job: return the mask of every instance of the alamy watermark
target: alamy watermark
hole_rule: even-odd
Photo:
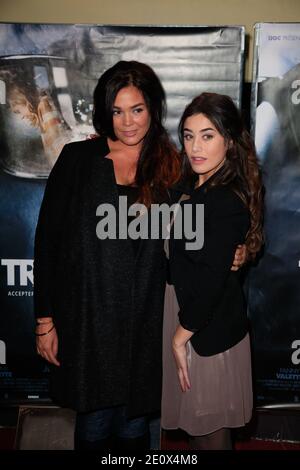
[[[177,203],[170,206],[167,204],[152,204],[148,210],[144,204],[136,203],[128,206],[127,201],[127,196],[120,196],[118,210],[114,205],[107,203],[100,204],[97,208],[96,213],[102,219],[97,223],[96,230],[96,235],[100,240],[109,239],[125,239],[129,238],[134,240],[139,239],[169,239],[171,226],[173,231],[172,236],[176,239],[180,239],[184,238],[190,241],[185,244],[186,250],[199,250],[203,247],[204,241],[204,205],[186,203],[182,205]]]

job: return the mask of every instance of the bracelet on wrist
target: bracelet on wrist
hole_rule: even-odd
[[[44,336],[50,333],[55,327],[54,323],[53,325],[47,332],[41,333],[35,333],[35,336]]]

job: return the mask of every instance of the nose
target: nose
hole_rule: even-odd
[[[132,123],[132,116],[130,112],[125,112],[123,116],[123,122],[124,126],[130,126]]]
[[[193,140],[193,143],[192,148],[193,152],[199,152],[202,148],[201,137],[199,136],[195,136]]]

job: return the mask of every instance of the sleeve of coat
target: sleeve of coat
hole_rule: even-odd
[[[213,316],[214,310],[224,292],[226,281],[230,273],[237,245],[244,242],[249,220],[248,212],[239,197],[231,191],[212,191],[210,198],[210,213],[204,231],[204,244],[202,249],[195,252],[189,252],[194,262],[194,275],[192,280],[194,289],[194,297],[184,306],[180,305],[179,320],[181,325],[188,330],[195,332],[200,330],[207,326]]]
[[[51,293],[55,282],[54,277],[55,268],[59,249],[60,236],[64,218],[67,209],[68,197],[72,172],[72,163],[74,158],[70,151],[70,146],[66,145],[59,156],[48,178],[41,206],[35,235],[34,254],[34,311],[36,317],[41,317],[52,316]]]

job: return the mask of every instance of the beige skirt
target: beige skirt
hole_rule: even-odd
[[[185,393],[181,391],[174,359],[172,353],[171,342],[178,324],[178,313],[179,309],[174,287],[167,284],[165,298],[163,338],[163,377],[162,410],[161,426],[165,429],[182,429],[193,436],[198,436],[208,434],[222,428],[229,428],[240,427],[246,424],[251,418],[253,403],[250,344],[248,333],[238,344],[226,351],[209,357],[199,356],[194,350],[190,343],[187,343],[189,376],[191,383],[191,389]]]

